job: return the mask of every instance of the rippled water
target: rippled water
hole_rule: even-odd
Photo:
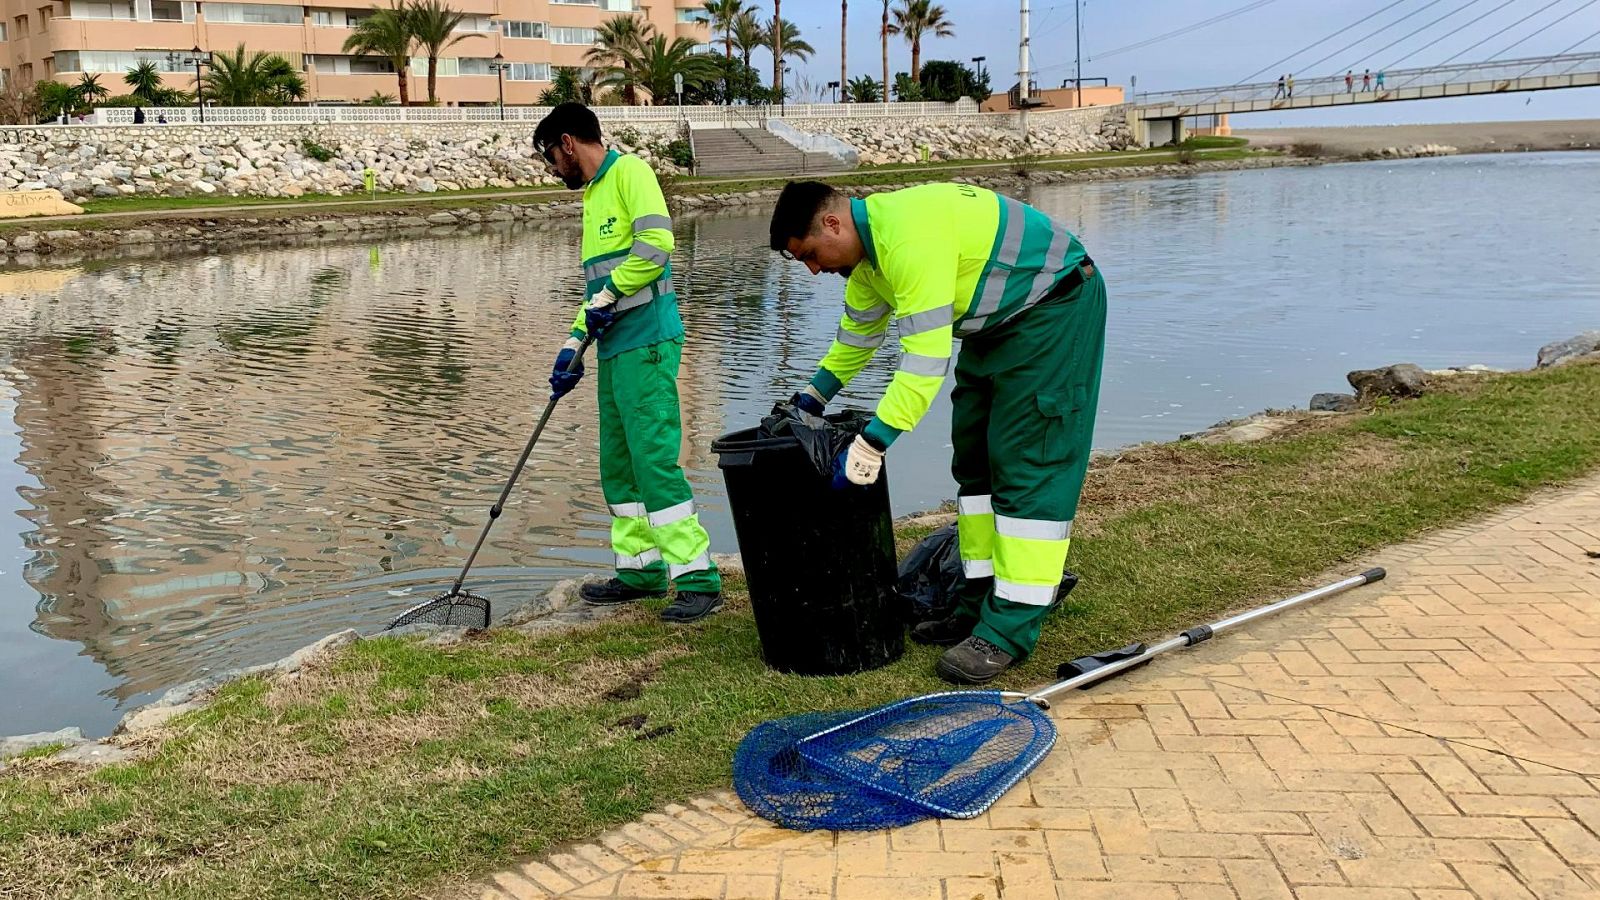
[[[542,404],[549,361],[580,291],[573,224],[482,233],[0,273],[0,482],[16,491],[0,534],[0,735],[76,724],[106,732],[124,708],[205,672],[270,660],[340,627],[370,628],[450,582]],[[1313,391],[1340,389],[1346,369],[1409,360],[1428,366],[1475,363],[1524,368],[1542,343],[1600,324],[1600,228],[1594,213],[1600,154],[1482,157],[1205,175],[1188,179],[1049,187],[1027,198],[1079,233],[1107,276],[1112,307],[1097,447],[1163,438],[1267,406],[1303,405]],[[722,432],[747,426],[808,378],[836,323],[842,281],[808,276],[765,251],[761,216],[682,217],[676,266],[691,336],[682,375],[686,459],[717,549],[735,550],[709,443]],[[475,572],[475,583],[504,608],[557,578],[607,565],[605,509],[598,486],[591,384],[560,407]],[[897,513],[950,497],[948,407],[942,403],[892,454]],[[894,360],[888,353],[849,392],[865,402],[880,393]]]

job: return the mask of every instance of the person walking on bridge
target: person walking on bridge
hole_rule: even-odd
[[[1344,78],[1346,84],[1347,92],[1353,94],[1354,90],[1353,87],[1353,70],[1347,70],[1346,76]]]
[[[1289,73],[1286,79],[1286,96],[1288,99],[1292,99],[1294,94],[1294,88],[1295,80],[1293,74]]]
[[[696,514],[692,490],[679,465],[681,426],[677,383],[684,333],[669,263],[675,240],[665,200],[653,171],[641,158],[605,148],[596,114],[580,103],[558,104],[535,128],[534,145],[570,190],[583,189],[582,263],[585,281],[584,302],[559,353],[550,380],[553,396],[563,396],[577,386],[583,371],[566,371],[588,336],[597,346],[601,488],[611,513],[611,540],[617,575],[604,583],[583,585],[579,594],[591,605],[611,605],[632,602],[676,588],[676,598],[660,615],[665,622],[688,623],[704,618],[722,607],[720,576],[709,554],[709,539]]]
[[[940,676],[957,683],[986,683],[1033,650],[1063,576],[1073,522],[1088,462],[1100,384],[1106,316],[1105,283],[1077,237],[1036,209],[988,190],[962,184],[931,184],[852,200],[820,181],[790,182],[780,195],[770,223],[771,249],[805,264],[812,274],[835,273],[845,277],[845,308],[834,342],[794,405],[815,415],[868,364],[895,318],[901,352],[898,367],[870,422],[835,462],[836,473],[854,485],[876,482],[889,447],[924,417],[950,371],[955,337],[962,337],[952,396],[953,474],[958,486],[958,533],[966,586],[949,618],[921,624],[912,633],[918,642],[949,646],[935,667]]]
[[[1379,70],[1376,74],[1376,85],[1377,91],[1382,92],[1384,88],[1385,80],[1385,73],[1383,70]]]
[[[1285,88],[1285,76],[1281,74],[1277,82],[1277,89],[1273,99],[1278,99],[1286,97]]]
[[[1370,69],[1364,71],[1362,78],[1363,88],[1363,92],[1370,92],[1372,88],[1372,74]]]

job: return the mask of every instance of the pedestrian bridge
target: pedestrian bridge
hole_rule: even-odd
[[[1136,139],[1147,146],[1183,140],[1182,120],[1187,117],[1324,107],[1582,87],[1600,85],[1600,53],[1584,53],[1383,71],[1383,87],[1378,86],[1378,71],[1373,71],[1370,87],[1364,83],[1362,71],[1353,72],[1353,84],[1347,87],[1344,75],[1295,79],[1292,97],[1280,92],[1278,80],[1135,96],[1132,115]]]

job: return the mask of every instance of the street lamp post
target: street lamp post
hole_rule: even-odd
[[[489,67],[496,72],[499,110],[499,117],[501,121],[505,120],[503,80],[505,70],[510,68],[511,64],[505,61],[502,54],[496,53]]]
[[[203,124],[205,120],[204,115],[204,105],[202,71],[202,65],[209,65],[208,55],[197,46],[191,49],[191,58],[184,62],[194,65],[195,69],[197,106],[199,122]]]
[[[975,68],[975,75],[979,81],[983,81],[983,64],[986,60],[986,56],[979,56],[971,58]]]
[[[833,91],[833,101],[836,105],[838,102],[838,90],[840,87],[840,82],[836,81],[832,81],[827,84],[828,88]]]

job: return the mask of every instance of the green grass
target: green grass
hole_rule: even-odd
[[[68,744],[57,742],[36,747],[10,757],[7,759],[16,760],[41,759],[50,757],[66,748]]]
[[[332,666],[279,685],[249,680],[229,686],[214,705],[180,721],[172,738],[146,760],[88,772],[34,759],[0,774],[0,880],[19,897],[409,897],[481,875],[514,858],[604,830],[662,805],[729,782],[729,756],[740,737],[757,722],[798,711],[862,706],[940,688],[930,672],[934,651],[912,645],[901,662],[851,678],[800,678],[765,669],[741,584],[730,584],[730,610],[692,628],[668,628],[652,618],[658,602],[582,633],[537,638],[503,632],[447,649],[390,639],[357,643]],[[1070,563],[1083,583],[1046,625],[1038,652],[1002,685],[1018,688],[1047,681],[1061,659],[1186,627],[1228,609],[1291,592],[1331,566],[1356,570],[1370,551],[1483,513],[1600,467],[1600,364],[1491,377],[1428,397],[1334,420],[1313,420],[1276,440],[1250,446],[1165,445],[1134,450],[1091,471]],[[604,699],[620,683],[641,687],[631,699]]]
[[[494,187],[422,194],[377,191],[370,200],[365,193],[338,195],[308,193],[298,198],[215,195],[183,197],[149,196],[133,196],[89,200],[78,204],[89,214],[202,210],[223,207],[273,205],[325,205],[346,206],[364,204],[372,201],[425,203],[443,199],[470,199],[487,195],[515,194],[522,195],[560,194],[565,191],[555,187],[503,188]]]

